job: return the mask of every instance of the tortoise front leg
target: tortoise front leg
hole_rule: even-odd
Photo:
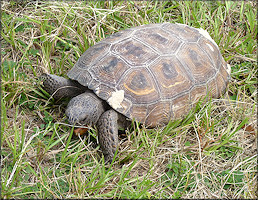
[[[116,111],[112,110],[107,110],[109,111],[104,112],[99,119],[97,124],[98,132],[98,139],[106,162],[111,162],[113,158],[118,147],[118,114]]]
[[[53,95],[54,99],[58,100],[59,99],[67,97],[73,97],[78,95],[88,90],[87,87],[85,87],[81,85],[76,81],[64,78],[56,75],[44,73],[39,77],[42,79],[43,85],[44,90],[48,92],[51,95]]]

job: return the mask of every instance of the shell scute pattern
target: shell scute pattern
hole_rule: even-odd
[[[134,39],[134,38],[131,38],[124,40],[119,43],[115,44],[111,50],[111,52],[115,54],[120,56],[126,62],[130,65],[133,66],[141,66],[146,65],[159,56],[159,54],[158,54],[146,45],[140,41]]]
[[[101,83],[107,84],[108,85],[114,89],[116,86],[118,81],[119,81],[118,77],[120,77],[131,67],[127,64],[120,58],[111,54],[109,54],[109,55],[105,57],[99,62],[94,65],[89,71],[96,77],[101,77]]]
[[[78,61],[73,68],[68,74],[69,78],[73,79],[93,90],[99,97],[107,101],[112,107],[110,99],[115,98],[112,95],[118,91],[123,91],[124,96],[121,100],[120,105],[112,108],[130,118],[134,118],[143,123],[149,126],[153,126],[165,124],[171,119],[176,119],[182,116],[188,112],[195,101],[204,96],[210,91],[213,97],[218,97],[226,88],[229,77],[227,71],[227,65],[221,55],[217,45],[199,29],[194,28],[181,24],[176,24],[165,23],[161,24],[153,24],[136,27],[118,32],[103,40],[87,50]]]
[[[182,62],[184,67],[186,68],[190,75],[192,75],[195,82],[195,84],[199,85],[205,83],[209,78],[214,76],[216,72],[215,68],[211,62],[208,58],[206,53],[201,49],[199,47],[196,43],[191,44],[190,42],[189,44],[185,44],[180,50],[177,55],[178,59]]]
[[[176,36],[173,36],[169,34],[165,31],[161,29],[158,31],[156,31],[155,27],[151,29],[141,30],[137,31],[134,35],[135,38],[143,42],[149,46],[149,48],[153,48],[156,51],[161,55],[165,55],[166,54],[170,55],[175,53],[178,48],[182,43]],[[167,47],[169,46],[170,48]]]
[[[163,57],[165,58],[161,58],[158,62],[153,65],[150,66],[150,68],[155,77],[156,80],[158,80],[158,84],[160,92],[160,95],[161,99],[170,99],[174,98],[181,93],[188,90],[192,86],[193,82],[192,78],[187,72],[184,68],[179,60],[175,57]]]
[[[174,35],[178,37],[182,40],[188,42],[197,42],[199,40],[200,36],[200,34],[198,30],[194,28],[188,26],[184,24],[174,24],[166,23],[161,27],[163,28]]]

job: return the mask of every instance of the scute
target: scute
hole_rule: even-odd
[[[173,113],[173,119],[179,119],[186,115],[190,110],[192,107],[190,96],[190,94],[189,93],[183,94],[182,95],[178,97],[173,100],[172,99],[171,110],[170,112]]]
[[[152,127],[165,124],[172,120],[183,117],[199,99],[209,94],[216,98],[222,95],[226,89],[230,76],[230,70],[223,58],[216,43],[211,39],[204,30],[193,28],[183,24],[178,24],[165,23],[161,24],[152,24],[139,26],[118,32],[101,41],[87,50],[79,59],[75,65],[68,74],[68,77],[93,90],[99,97],[108,102],[112,108],[123,114],[130,119],[134,118],[148,126]]]
[[[173,34],[177,36],[182,40],[187,42],[197,42],[201,35],[197,29],[190,27],[184,24],[175,24],[165,23],[163,26],[164,29]]]
[[[182,43],[182,41],[174,35],[172,35],[168,34],[165,30],[155,28],[152,28],[140,30],[134,33],[133,37],[134,37],[143,42],[147,45],[154,49],[162,55],[163,54],[174,54],[179,47]],[[170,48],[167,47],[169,46]]]
[[[101,81],[101,82],[111,86],[114,88],[116,88],[115,87],[120,79],[120,78],[124,73],[126,71],[131,67],[120,58],[119,57],[112,55],[110,55],[105,57],[96,64],[90,69],[91,73]]]
[[[172,114],[172,112],[170,112],[170,101],[162,101],[160,102],[159,102],[148,105],[148,107],[145,124],[148,124],[148,126],[163,126],[167,124],[168,122],[167,118],[168,119],[170,119]]]
[[[132,66],[137,66],[146,65],[153,60],[159,56],[159,55],[148,46],[132,38],[128,39],[127,39],[116,44],[112,47],[111,52],[115,54],[120,56],[124,61],[128,63]]]
[[[222,58],[218,48],[211,41],[203,37],[198,41],[198,43],[200,48],[203,49],[203,50],[208,56],[212,63],[215,68],[219,68],[222,60],[224,58]]]
[[[129,38],[133,31],[134,30],[130,29],[132,30],[128,29],[127,30],[123,30],[115,33],[111,35],[105,39],[105,42],[113,44],[114,43],[116,43],[127,38]]]
[[[160,94],[162,99],[172,99],[181,94],[187,92],[191,88],[193,84],[193,80],[191,76],[186,71],[181,63],[176,57],[170,57],[164,57],[162,58],[157,62],[153,64],[149,67],[154,75],[156,80],[157,80],[157,85],[159,86]]]
[[[197,85],[205,83],[210,77],[214,77],[216,70],[206,53],[202,49],[201,50],[197,44],[193,44],[189,43],[182,46],[177,55],[178,59],[182,62],[185,68],[189,71]]]
[[[130,70],[128,74],[121,81],[118,87],[118,90],[124,90],[126,98],[130,99],[134,104],[142,104],[146,103],[146,104],[157,101],[161,98],[160,97],[155,81],[150,72],[145,68],[138,68],[136,69]]]

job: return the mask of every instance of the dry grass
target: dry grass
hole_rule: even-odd
[[[23,1],[19,3],[12,1],[2,1],[2,60],[1,143],[1,177],[2,183],[1,198],[202,198],[257,198],[257,89],[257,39],[256,3],[251,1],[247,2],[188,2],[150,2],[146,1],[124,2],[101,1],[85,2],[66,1],[62,2],[37,2]],[[151,130],[141,127],[136,123],[133,127],[120,137],[120,150],[114,163],[110,166],[104,166],[96,139],[96,133],[94,127],[86,137],[72,138],[72,127],[67,124],[64,112],[66,102],[55,102],[40,90],[37,78],[43,71],[64,76],[86,49],[107,36],[120,30],[143,24],[165,22],[182,23],[206,29],[218,44],[225,59],[232,67],[232,77],[227,94],[221,99],[212,100],[199,107],[196,111],[189,113],[185,120],[170,123],[167,127]]]

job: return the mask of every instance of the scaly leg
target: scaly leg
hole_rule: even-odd
[[[98,132],[98,137],[101,148],[104,155],[106,163],[107,162],[111,162],[113,158],[118,147],[118,114],[116,111],[112,110],[107,110],[109,111],[104,112],[99,119],[97,124]]]

